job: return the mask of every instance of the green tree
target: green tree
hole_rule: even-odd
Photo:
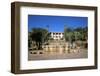
[[[42,49],[42,47],[43,43],[47,41],[49,38],[49,34],[48,30],[41,28],[33,28],[30,36],[33,42],[34,40],[36,43],[37,48],[38,46],[38,50]]]
[[[68,42],[69,50],[70,52],[70,48],[72,47],[73,42],[75,39],[73,31],[69,28],[65,27],[64,30],[64,37],[66,42]]]
[[[29,32],[28,35],[28,46],[30,49],[32,42],[32,40],[30,36],[31,34],[31,32]]]
[[[70,41],[70,40],[72,33],[71,34],[72,30],[69,28],[67,28],[66,24],[64,27],[64,37],[66,41]]]
[[[87,26],[83,28],[81,27],[79,27],[74,30],[76,32],[78,32],[77,37],[78,35],[78,40],[86,41],[88,37],[88,30]]]

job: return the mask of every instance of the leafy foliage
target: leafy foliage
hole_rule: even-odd
[[[69,28],[65,28],[64,31],[64,37],[67,43],[68,41],[69,43],[69,48],[71,44],[72,48],[73,46],[74,41],[76,43],[78,41],[80,41],[80,43],[77,43],[82,46],[86,46],[87,48],[87,44],[88,34],[88,28],[87,27],[81,28],[83,27],[79,27],[77,28],[72,30]],[[83,45],[83,41],[87,42]]]
[[[64,36],[66,41],[70,41],[71,42],[79,40],[83,41],[87,40],[88,36],[87,38],[88,34],[87,31],[88,33],[88,28],[86,27],[82,28],[80,27],[72,30],[69,28],[65,28],[64,31]]]
[[[34,41],[35,42],[37,47],[38,47],[38,51],[40,49],[42,49],[42,44],[47,41],[48,41],[49,37],[49,33],[48,30],[41,28],[33,28],[31,32],[31,35],[30,36],[33,42]]]

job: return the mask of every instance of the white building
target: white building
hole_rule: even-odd
[[[51,38],[53,38],[55,40],[59,40],[63,38],[64,34],[63,32],[50,32],[51,36]]]

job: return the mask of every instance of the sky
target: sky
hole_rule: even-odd
[[[68,27],[72,29],[74,29],[78,27],[84,27],[88,26],[88,17],[82,17],[68,16],[57,16],[43,15],[28,15],[28,31],[31,31],[32,28],[43,28],[47,29],[48,27],[49,32],[63,32],[64,30],[64,26]]]

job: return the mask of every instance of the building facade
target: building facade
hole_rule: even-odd
[[[63,39],[64,33],[62,32],[50,32],[51,36],[51,38],[53,38],[55,40],[59,40]]]

